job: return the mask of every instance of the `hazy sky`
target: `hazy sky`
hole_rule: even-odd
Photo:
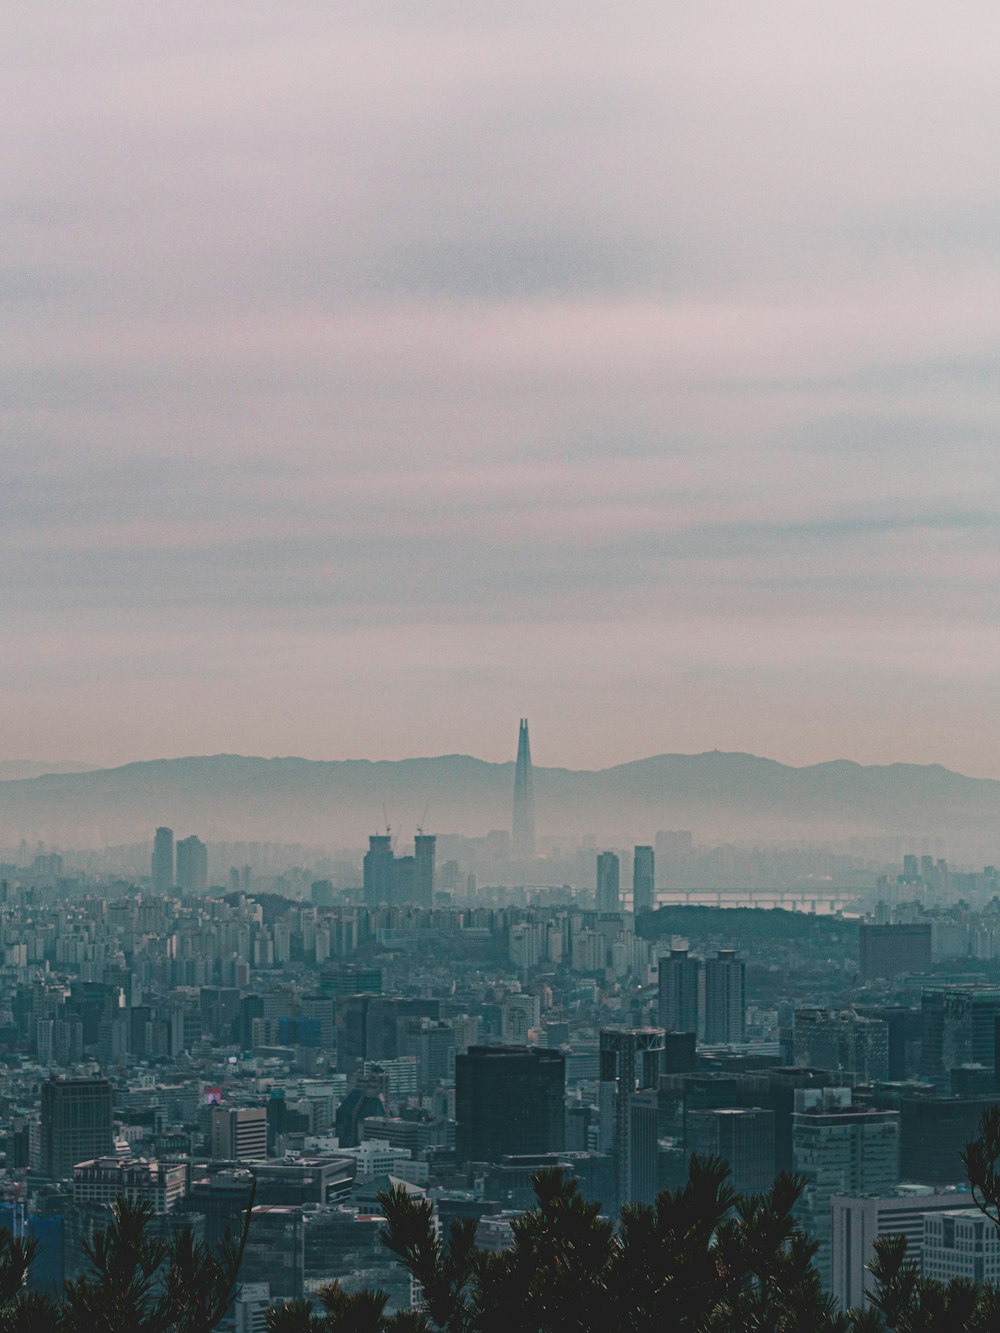
[[[0,756],[104,761],[216,751],[374,757],[459,751],[512,759],[519,715],[531,717],[536,763],[595,766],[656,752],[743,748],[786,760],[934,761],[1000,777],[1000,527],[1000,11],[995,3],[587,3],[186,0],[6,0],[0,20],[0,414]]]

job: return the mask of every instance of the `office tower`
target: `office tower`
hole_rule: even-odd
[[[208,868],[207,847],[197,836],[192,836],[179,840],[176,845],[176,880],[178,888],[190,893],[204,893],[208,886]]]
[[[393,900],[393,865],[394,859],[391,836],[387,835],[372,835],[369,839],[369,851],[365,854],[363,864],[363,891],[365,904],[372,908],[384,904],[391,904]]]
[[[315,1021],[318,1025],[318,1044],[323,1051],[333,1051],[336,1043],[335,1001],[331,995],[308,993],[301,996],[300,1011],[304,1018]]]
[[[156,891],[165,892],[174,887],[174,837],[172,828],[158,827],[155,833],[152,860],[152,877],[153,887]]]
[[[916,922],[899,924],[881,924],[861,923],[859,933],[859,970],[861,984],[880,979],[891,980],[899,975],[907,973],[926,973],[931,967],[931,922]]]
[[[646,1122],[633,1116],[633,1100],[638,1092],[656,1087],[660,1071],[665,1034],[661,1028],[601,1029],[600,1036],[600,1074],[599,1091],[601,1150],[611,1152],[615,1160],[616,1200],[605,1202],[609,1209],[637,1200],[644,1184],[634,1174],[639,1157],[633,1151],[632,1130]]]
[[[415,860],[413,882],[413,895],[412,900],[417,906],[430,908],[433,904],[436,852],[436,836],[418,833],[415,838]]]
[[[866,1291],[872,1283],[868,1268],[874,1257],[874,1240],[887,1235],[903,1235],[908,1242],[907,1257],[919,1265],[924,1236],[924,1219],[927,1214],[965,1208],[973,1204],[969,1192],[957,1190],[938,1192],[923,1185],[903,1185],[889,1194],[865,1196],[834,1195],[832,1199],[832,1292],[842,1309],[868,1307]]]
[[[774,1127],[774,1113],[768,1109],[727,1107],[689,1112],[685,1118],[685,1145],[688,1153],[720,1157],[729,1164],[731,1172],[730,1183],[740,1193],[757,1193],[769,1190],[775,1177]]]
[[[664,1041],[664,1052],[662,1062],[662,1071],[664,1075],[694,1072],[697,1068],[696,1035],[694,1031],[674,1031],[666,1030]],[[660,1027],[664,1026],[661,1016]]]
[[[962,1181],[966,1178],[961,1154],[967,1144],[978,1136],[980,1117],[997,1102],[994,1095],[975,1097],[903,1097],[899,1104],[901,1120],[901,1173],[904,1180],[931,1185],[950,1186]]]
[[[920,1271],[925,1278],[944,1283],[957,1279],[980,1285],[984,1283],[996,1284],[1000,1278],[1000,1236],[991,1218],[985,1217],[979,1208],[969,1207],[928,1213],[924,1218],[924,1229],[921,1250]]]
[[[803,1089],[817,1090],[842,1086],[844,1081],[833,1071],[798,1068],[778,1068],[766,1070],[768,1090],[760,1102],[775,1113],[775,1170],[792,1172],[794,1159],[793,1148],[793,1125],[797,1093]]]
[[[889,1076],[889,1029],[887,1024],[877,1019],[863,1017],[851,1011],[830,1011],[819,1009],[798,1009],[794,1015],[792,1041],[792,1063],[798,1066],[856,1073],[860,1082],[885,1082]]]
[[[298,1299],[304,1295],[305,1273],[305,1218],[302,1208],[275,1205],[256,1205],[252,1211],[252,1221],[248,1233],[242,1271],[268,1284],[271,1298]]]
[[[259,1159],[267,1156],[267,1112],[265,1107],[234,1107],[212,1106],[211,1111],[211,1153],[213,1158],[224,1161],[235,1161],[247,1159]]]
[[[516,858],[525,859],[535,857],[535,819],[532,772],[527,718],[522,718],[520,722],[514,785],[512,835],[512,851]]]
[[[76,1163],[97,1159],[112,1154],[113,1147],[112,1089],[109,1080],[83,1078],[63,1079],[51,1078],[41,1085],[41,1165],[43,1174],[52,1180],[71,1180]]]
[[[475,1046],[455,1057],[456,1157],[457,1162],[498,1162],[503,1156],[558,1152],[564,1148],[565,1124],[565,1059],[561,1052],[544,1048]]]
[[[850,1089],[798,1090],[793,1125],[793,1158],[795,1172],[803,1177],[806,1184],[794,1211],[804,1230],[819,1244],[814,1263],[828,1291],[832,1282],[832,1199],[834,1194],[887,1194],[899,1184],[899,1113],[852,1106]]]
[[[653,1205],[660,1190],[658,1152],[659,1146],[659,1114],[657,1093],[654,1089],[637,1090],[629,1100],[628,1155],[628,1190],[630,1203]]]
[[[705,961],[705,1024],[704,1039],[707,1044],[739,1043],[745,1040],[745,964],[737,959],[735,949],[718,950],[716,958]]]
[[[922,1046],[921,1077],[940,1085],[947,1085],[951,1071],[963,1065],[977,1064],[996,1073],[996,1025],[1000,1012],[1000,987],[972,986],[943,986],[924,990],[921,1002],[922,1024]]]
[[[633,868],[633,912],[637,915],[642,912],[653,910],[655,905],[655,892],[654,851],[652,846],[640,845],[634,847]]]
[[[901,1005],[857,1005],[853,1010],[862,1017],[878,1019],[886,1024],[888,1033],[888,1081],[900,1082],[916,1077],[919,1071],[922,1028],[922,1018],[920,1009]]]
[[[688,1033],[699,1033],[699,996],[702,964],[701,960],[689,957],[687,948],[677,948],[659,959],[658,972],[659,1002],[659,1025],[669,1032]]]
[[[618,856],[614,852],[606,851],[597,855],[597,879],[596,904],[598,912],[615,913],[620,912],[620,865]]]

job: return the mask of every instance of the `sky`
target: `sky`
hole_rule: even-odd
[[[993,3],[679,3],[214,1],[6,0],[0,31],[0,756],[103,763],[213,752],[373,758],[459,752],[512,760],[519,716],[530,717],[535,763],[595,768],[654,753],[746,750],[787,761],[932,762],[997,777],[1000,703],[1000,135],[1000,9]]]

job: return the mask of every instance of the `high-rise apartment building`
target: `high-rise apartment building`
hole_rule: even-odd
[[[208,857],[206,845],[195,835],[176,841],[176,886],[187,893],[204,893],[208,886]]]
[[[652,911],[655,905],[655,860],[653,847],[648,845],[638,845],[634,847],[633,860],[633,912],[637,915],[643,912]]]
[[[433,906],[436,853],[436,836],[418,833],[415,838],[415,860],[413,882],[413,902],[418,906],[429,908]]]
[[[598,912],[615,913],[620,911],[620,859],[614,852],[607,851],[597,854],[597,873],[596,904]]]
[[[497,1162],[505,1155],[519,1156],[562,1151],[565,1139],[565,1059],[561,1052],[545,1048],[520,1046],[494,1047],[474,1046],[455,1056],[456,1159],[461,1162]]]
[[[365,854],[363,866],[363,890],[365,903],[370,907],[412,904],[428,908],[433,905],[436,853],[436,836],[417,833],[415,840],[415,856],[396,857],[390,835],[372,835],[369,840],[369,851]]]
[[[369,838],[369,851],[364,855],[363,868],[363,891],[365,903],[370,907],[376,907],[383,904],[390,905],[393,899],[393,867],[394,857],[391,835],[374,835]]]
[[[659,1010],[659,1023],[666,1031],[697,1033],[701,1030],[699,1020],[699,1004],[702,970],[702,960],[690,957],[687,948],[676,948],[660,958],[658,968]]]
[[[535,857],[535,818],[532,769],[527,718],[520,719],[514,783],[512,833],[512,851],[515,858],[525,859]]]
[[[174,859],[174,836],[172,828],[160,827],[155,831],[151,870],[153,887],[156,891],[165,892],[171,889],[175,884]]]
[[[899,1113],[852,1106],[850,1089],[797,1090],[793,1129],[793,1160],[795,1172],[805,1179],[805,1188],[794,1210],[804,1230],[819,1243],[814,1262],[828,1291],[832,1284],[832,1200],[834,1195],[889,1194],[899,1183]]]
[[[739,1043],[745,1040],[746,1023],[745,964],[737,959],[735,949],[718,950],[716,959],[705,960],[705,1012],[704,1039],[707,1044],[720,1043]]]
[[[75,1164],[108,1156],[113,1150],[112,1090],[109,1080],[98,1078],[51,1078],[41,1085],[41,1159],[42,1173],[52,1180],[72,1180]]]

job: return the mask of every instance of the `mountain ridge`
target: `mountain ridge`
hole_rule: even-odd
[[[496,763],[463,754],[388,760],[317,760],[298,757],[220,754],[137,761],[112,768],[0,780],[0,841],[11,843],[24,836],[84,847],[147,838],[158,823],[217,840],[275,840],[358,846],[381,824],[384,804],[395,827],[411,828],[420,821],[436,831],[474,836],[509,827],[514,760]],[[1000,827],[1000,780],[968,777],[937,764],[864,765],[841,759],[797,767],[748,753],[713,750],[694,755],[663,753],[596,770],[534,767],[539,831],[561,837],[590,833],[608,841],[650,841],[661,828],[690,828],[700,838],[717,842],[753,838],[824,840],[854,836],[904,836],[917,829],[925,839],[961,836],[987,842]]]

